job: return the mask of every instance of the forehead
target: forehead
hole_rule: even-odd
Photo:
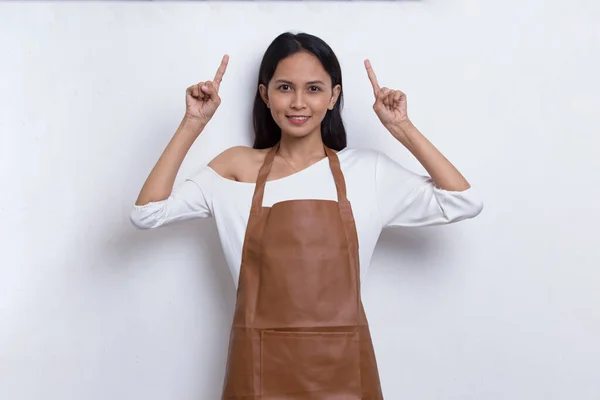
[[[294,82],[307,82],[320,80],[326,83],[330,83],[331,79],[316,56],[306,52],[298,52],[280,61],[278,64],[273,77],[272,80],[282,79]]]

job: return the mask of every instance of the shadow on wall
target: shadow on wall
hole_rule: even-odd
[[[114,257],[114,261],[108,268],[125,268],[130,264],[135,264],[134,259],[142,254],[146,254],[155,249],[162,248],[173,248],[179,245],[192,250],[192,262],[196,261],[198,279],[209,279],[210,283],[206,286],[212,288],[210,293],[203,293],[201,297],[214,296],[221,299],[227,310],[233,311],[235,300],[235,287],[229,270],[227,266],[217,232],[215,223],[213,219],[201,219],[189,221],[176,222],[169,226],[146,230],[139,230],[129,224],[127,230],[121,232],[107,243],[103,250],[104,254],[110,254]]]
[[[102,262],[94,266],[91,276],[104,277],[104,287],[100,289],[101,302],[108,302],[104,309],[112,309],[119,306],[107,298],[116,287],[120,301],[127,298],[122,292],[133,288],[151,303],[147,307],[141,306],[138,300],[135,305],[124,304],[120,307],[130,308],[129,312],[135,312],[140,309],[157,319],[157,324],[165,323],[167,318],[177,322],[172,331],[177,340],[187,344],[186,350],[176,358],[170,352],[173,369],[185,364],[187,373],[198,377],[193,380],[194,391],[200,393],[210,392],[211,396],[218,397],[224,372],[228,342],[236,296],[235,286],[224,257],[213,218],[172,223],[164,227],[146,230],[138,230],[130,223],[103,243],[94,253],[104,255]],[[159,340],[161,336],[141,329],[145,324],[133,323],[134,328],[140,328],[139,334],[147,336],[147,341]],[[160,288],[164,286],[166,292],[160,293],[161,300],[152,299],[154,286]],[[110,324],[118,323],[120,317],[104,316]],[[125,334],[123,343],[135,339]],[[161,277],[168,277],[169,282],[160,282]],[[207,359],[215,367],[206,368]],[[146,281],[141,284],[131,282],[137,279]],[[172,300],[175,305],[165,305]],[[96,288],[102,283],[93,283]]]
[[[449,272],[448,265],[452,264],[451,260],[461,251],[459,244],[460,226],[447,225],[412,228],[393,227],[383,231],[377,244],[373,258],[372,264],[377,264],[377,268],[383,268],[387,273],[417,276],[422,275],[430,276],[439,274],[440,279]]]

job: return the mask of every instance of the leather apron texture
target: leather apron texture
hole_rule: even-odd
[[[243,249],[235,312],[231,331],[222,400],[351,400],[358,399],[383,400],[375,356],[368,325],[360,295],[360,279],[357,232],[350,204],[346,197],[345,182],[337,155],[329,148],[325,148],[337,190],[338,201],[324,200],[292,200],[279,202],[270,207],[262,207],[266,182],[279,144],[268,151],[257,178]]]

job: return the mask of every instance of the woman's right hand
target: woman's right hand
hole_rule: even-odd
[[[215,113],[221,102],[221,100],[218,94],[220,84],[227,67],[229,56],[225,54],[215,76],[213,81],[200,82],[187,88],[186,93],[186,110],[185,117],[189,120],[197,121],[205,125],[208,123]]]

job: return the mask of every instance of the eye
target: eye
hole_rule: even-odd
[[[320,87],[316,86],[310,86],[309,89],[311,91],[321,91]]]
[[[286,84],[281,84],[283,85],[280,85],[278,89],[280,90],[287,91],[290,87],[290,86]]]

